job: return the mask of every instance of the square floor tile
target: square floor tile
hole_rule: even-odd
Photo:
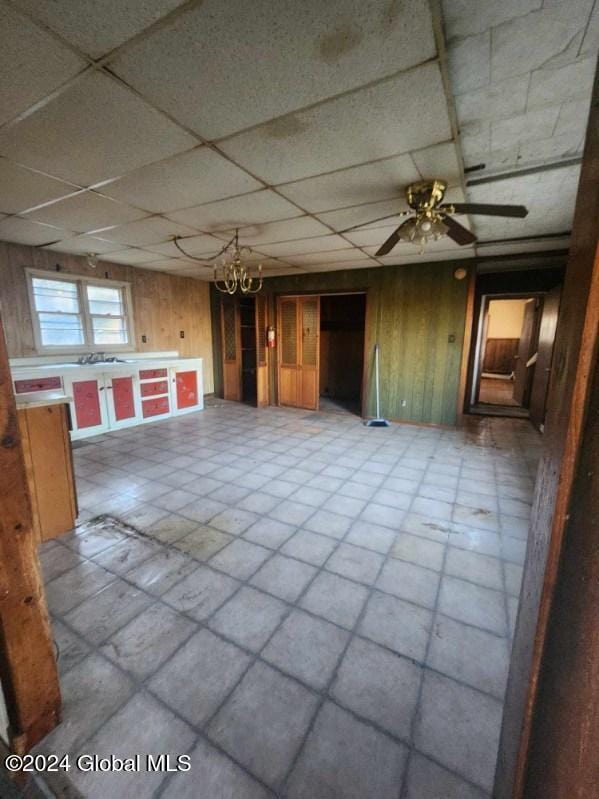
[[[205,561],[221,550],[229,543],[233,540],[233,536],[214,529],[214,528],[202,525],[196,528],[186,536],[175,542],[175,546],[181,551],[190,555],[194,558],[201,561]]]
[[[376,583],[377,588],[381,590],[424,607],[434,608],[436,601],[440,577],[437,572],[421,567],[415,564],[391,558],[384,565],[381,573]]]
[[[179,754],[188,750],[196,736],[191,728],[145,692],[138,692],[89,742],[89,750],[101,758],[115,754],[115,743],[118,742],[118,757],[129,758],[139,753],[156,755],[169,754],[172,761]],[[135,796],[144,799],[151,797],[164,778],[164,773],[146,770],[111,772],[92,771],[84,772],[76,769],[69,773],[75,785],[84,796]]]
[[[502,563],[499,559],[486,555],[456,548],[449,546],[445,566],[445,573],[457,577],[497,590],[503,590]]]
[[[44,580],[48,583],[65,572],[84,562],[77,552],[61,544],[56,545],[50,549],[43,551],[40,547],[40,561],[42,568]]]
[[[349,629],[353,628],[368,596],[368,588],[334,574],[322,571],[316,578],[300,602],[301,606],[313,613]]]
[[[443,558],[445,549],[444,545],[424,538],[407,533],[399,532],[390,553],[393,557],[419,565],[433,570],[440,571],[443,563]]]
[[[281,553],[301,560],[316,566],[321,566],[331,553],[337,544],[334,539],[305,530],[301,529],[291,538],[285,543],[281,549]]]
[[[388,489],[383,487],[377,491],[373,498],[373,502],[383,505],[402,510],[406,510],[410,507],[413,498],[411,494],[401,493],[403,492]]]
[[[359,721],[345,711],[331,703],[325,703],[319,714],[288,782],[287,796],[291,799],[363,799],[397,799],[407,756],[407,749],[373,728]]]
[[[185,771],[173,776],[161,794],[161,799],[198,799],[198,786],[201,786],[202,794],[208,799],[272,799],[272,794],[226,756],[201,738],[190,754],[193,778]]]
[[[277,631],[262,652],[262,657],[277,667],[312,687],[322,689],[328,684],[349,636],[347,632],[321,619],[317,618],[295,609]]]
[[[268,514],[281,500],[267,493],[254,491],[236,504],[241,509],[249,511],[256,514]]]
[[[421,703],[415,728],[414,743],[419,750],[489,792],[493,784],[502,714],[502,703],[479,692],[440,675],[427,671],[424,680]]]
[[[325,564],[327,570],[368,585],[373,584],[376,579],[383,561],[383,556],[378,553],[348,544],[341,543]]]
[[[289,496],[297,490],[297,484],[286,480],[278,479],[273,479],[263,485],[262,490],[265,492],[281,499]]]
[[[177,610],[188,614],[198,620],[204,620],[209,616],[234,593],[240,583],[226,575],[201,566],[190,574],[163,595],[163,600]]]
[[[197,523],[191,520],[176,514],[170,514],[158,520],[146,530],[148,536],[165,543],[171,543],[180,539],[198,527]]]
[[[178,647],[198,626],[183,616],[160,604],[155,604],[144,611],[107,640],[99,651],[137,679],[142,680],[155,671],[167,660]]]
[[[291,536],[297,529],[295,525],[288,524],[271,518],[261,518],[250,527],[243,535],[244,538],[253,542],[273,549],[277,548]]]
[[[118,575],[123,575],[133,568],[159,551],[161,545],[150,540],[129,535],[125,540],[106,550],[94,557],[94,563]]]
[[[483,508],[475,508],[458,504],[453,505],[453,520],[457,523],[468,525],[482,529],[498,532],[500,528],[498,514]]]
[[[396,535],[395,531],[389,529],[363,520],[359,520],[354,523],[345,539],[346,542],[354,544],[384,554],[388,552],[395,539]]]
[[[71,549],[83,557],[90,558],[97,554],[122,541],[126,538],[125,534],[114,528],[104,528],[99,526],[88,529],[83,532],[63,539],[64,543]]]
[[[104,641],[129,621],[140,613],[153,601],[148,595],[121,579],[117,579],[113,582],[69,612],[64,618],[68,624],[79,632],[89,641],[98,644]]]
[[[358,633],[393,650],[398,653],[422,662],[424,658],[431,629],[433,616],[430,611],[399,599],[375,591],[369,600],[364,614],[358,628]]]
[[[406,788],[405,799],[489,799],[489,795],[481,790],[467,783],[455,775],[420,754],[413,752],[411,757],[406,780]]]
[[[361,499],[338,495],[333,495],[323,504],[323,509],[330,512],[348,516],[353,518],[357,517],[366,505],[365,501]]]
[[[96,593],[115,579],[115,575],[98,566],[92,562],[84,562],[56,578],[46,585],[46,597],[50,611],[55,614],[61,615],[67,612],[79,604],[88,597]]]
[[[180,514],[199,523],[207,523],[214,517],[226,510],[226,506],[222,502],[218,502],[209,498],[203,497],[191,503],[178,510]]]
[[[64,675],[67,671],[86,657],[90,652],[90,647],[80,636],[76,634],[55,618],[52,622],[52,634],[57,650],[57,660],[60,676]]]
[[[188,574],[197,568],[197,564],[183,554],[169,548],[149,558],[127,573],[127,581],[133,583],[138,587],[151,594],[159,596]]]
[[[148,681],[148,688],[193,725],[200,725],[206,722],[215,712],[236,683],[250,662],[250,656],[234,645],[223,640],[204,628],[192,636],[159,671]]]
[[[288,606],[279,600],[253,588],[244,586],[241,590],[230,599],[213,617],[210,622],[211,628],[244,647],[253,651],[260,651],[288,611]]]
[[[170,511],[175,511],[195,500],[196,495],[184,489],[175,489],[152,499],[152,503],[160,508],[163,508]]]
[[[269,513],[270,517],[286,523],[298,526],[303,524],[308,518],[314,514],[314,507],[287,499],[285,499]]]
[[[494,632],[499,635],[506,635],[506,617],[504,593],[489,589],[449,576],[443,576],[439,600],[439,609],[442,613],[460,621]]]
[[[392,653],[373,643],[359,638],[354,638],[344,656],[330,691],[331,695],[346,707],[398,737],[409,740],[412,722],[417,703],[423,669],[409,660]]]
[[[319,507],[331,496],[330,492],[308,486],[302,486],[290,496],[290,500],[315,507]]]
[[[507,639],[499,637],[480,629],[453,620],[438,613],[434,625],[426,664],[447,675],[501,699],[504,695],[509,665],[509,651]]]
[[[272,551],[263,547],[241,539],[235,539],[210,559],[211,566],[241,580],[245,580],[255,573],[267,558],[271,557]]]
[[[519,597],[521,589],[523,574],[523,567],[509,562],[504,562],[503,567],[504,567],[506,590],[511,596]]]
[[[232,535],[240,535],[252,525],[259,518],[253,513],[237,508],[227,508],[210,520],[210,526]]]
[[[267,561],[251,580],[253,585],[289,602],[295,602],[316,572],[316,568],[308,564],[276,554],[271,560]]]
[[[352,519],[346,516],[320,509],[304,523],[304,527],[311,531],[327,535],[331,537],[339,539],[343,537],[353,523]]]
[[[303,740],[318,704],[318,697],[295,681],[282,675],[264,663],[255,663],[208,727],[208,736],[217,743],[254,774],[272,787],[278,786],[290,768]]]

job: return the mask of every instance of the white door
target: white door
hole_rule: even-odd
[[[139,387],[138,370],[133,368],[118,368],[104,374],[105,395],[110,429],[117,429],[138,424],[141,420],[141,400]]]
[[[90,371],[86,373],[78,370],[79,374],[75,378],[68,374],[63,376],[63,382],[65,393],[71,398],[70,405],[72,428],[71,438],[76,439],[104,433],[109,427],[109,420],[105,395],[106,394],[103,374]]]

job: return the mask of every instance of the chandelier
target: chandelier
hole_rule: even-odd
[[[188,258],[199,261],[207,265],[207,262],[213,262],[219,259],[218,263],[214,263],[214,285],[219,292],[234,295],[238,290],[243,294],[254,294],[260,291],[263,285],[262,270],[262,264],[259,264],[257,277],[250,276],[248,269],[243,262],[243,256],[248,257],[252,250],[248,247],[240,247],[237,229],[232,239],[217,253],[213,256],[208,258],[200,258],[186,253],[179,243],[179,237],[173,237],[173,241],[176,247]],[[221,270],[222,278],[220,281],[217,272]]]

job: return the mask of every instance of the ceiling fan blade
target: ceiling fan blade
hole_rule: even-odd
[[[525,206],[517,205],[485,204],[471,203],[455,203],[451,204],[446,204],[439,206],[440,210],[448,210],[449,212],[486,215],[505,217],[510,217],[523,218],[527,216],[528,210]]]
[[[387,255],[395,246],[398,242],[400,238],[399,233],[401,226],[393,232],[375,253],[375,257]]]
[[[402,216],[412,212],[410,211],[403,212],[398,212],[388,215],[372,220],[338,231],[338,234],[343,234],[354,230],[360,228],[364,227],[370,224],[374,224],[376,222],[381,221],[395,217]]]
[[[474,234],[460,223],[445,213],[443,216],[443,222],[448,228],[446,235],[448,236],[457,243],[462,246],[475,242],[476,238]]]

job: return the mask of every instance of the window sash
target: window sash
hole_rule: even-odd
[[[77,353],[93,351],[109,351],[132,350],[135,338],[131,308],[130,284],[118,281],[99,281],[84,277],[56,276],[52,273],[36,270],[27,270],[30,302],[36,347],[39,353]],[[67,311],[45,311],[37,309],[35,301],[34,278],[43,279],[57,283],[69,283],[75,285],[79,310],[78,314]],[[76,316],[80,318],[83,337],[83,344],[49,344],[43,342],[42,327],[40,315],[56,314],[62,316]],[[118,290],[120,299],[119,306],[121,311],[120,315],[91,313],[87,290],[88,286],[94,286],[100,288],[109,288]],[[111,319],[121,321],[122,341],[95,341],[102,338],[94,327],[94,320]]]

